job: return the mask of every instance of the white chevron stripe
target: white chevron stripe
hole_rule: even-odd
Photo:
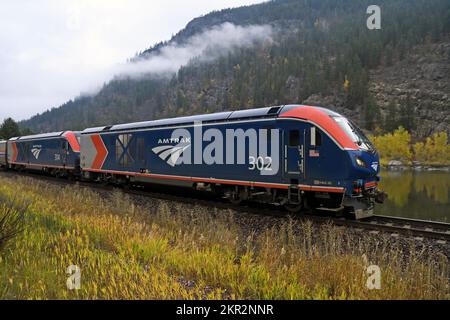
[[[152,151],[156,154],[163,160],[167,162],[170,166],[175,167],[176,163],[185,150],[189,147],[190,147],[190,143],[189,145],[183,146],[162,146],[153,148]]]
[[[172,148],[172,146],[168,145],[170,146],[165,145],[167,146],[162,146],[156,147],[152,149],[153,152],[159,155],[159,153],[163,152],[164,151]]]
[[[168,157],[179,150],[183,148],[181,147],[174,147],[170,149],[163,152],[159,154],[160,158],[164,160],[167,160]]]
[[[189,145],[179,148],[173,152],[172,153],[170,157],[167,162],[167,163],[173,167],[175,166],[177,161],[185,150],[191,145]]]

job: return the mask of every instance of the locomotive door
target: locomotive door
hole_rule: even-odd
[[[285,135],[285,174],[288,179],[295,180],[303,179],[304,177],[305,162],[304,157],[304,140],[305,134],[304,130],[294,129],[296,130],[288,130]]]
[[[69,145],[68,141],[64,140],[62,140],[62,144],[61,147],[62,153],[60,156],[61,165],[66,166],[67,166],[68,162],[69,152]],[[55,161],[57,161],[57,157],[55,155]]]
[[[30,155],[32,152],[32,150],[31,143],[27,142],[24,142],[19,144],[19,153],[21,152],[23,156],[23,162],[29,164],[30,162]]]
[[[147,168],[145,149],[146,151],[145,145],[145,141],[144,136],[138,136],[137,138],[136,136],[135,149],[135,159],[137,167],[138,167],[140,172],[148,172],[148,166]]]

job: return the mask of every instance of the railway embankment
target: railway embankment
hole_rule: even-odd
[[[18,177],[6,174],[0,176],[1,207],[26,208],[22,231],[8,242],[0,253],[0,298],[52,299],[83,299],[90,298],[113,299],[335,299],[450,299],[448,281],[449,271],[448,256],[440,249],[427,242],[418,243],[412,239],[394,238],[384,233],[359,232],[331,224],[317,224],[309,220],[277,219],[268,216],[248,215],[235,210],[207,207],[195,202],[185,203],[148,197],[130,195],[119,191],[98,191],[80,186],[47,182],[27,177]],[[67,290],[67,271],[70,266],[76,266],[81,273],[80,290]],[[381,273],[381,288],[370,289],[367,284],[370,266],[378,266]]]

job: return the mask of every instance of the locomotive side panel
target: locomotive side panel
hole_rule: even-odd
[[[103,133],[82,136],[82,167],[84,171],[129,174],[133,176],[145,176],[149,178],[163,178],[157,175],[163,176],[168,180],[180,180],[184,177],[193,182],[220,180],[232,180],[238,183],[250,183],[254,182],[283,184],[283,164],[282,133],[275,120],[234,123],[206,124],[201,128],[194,126],[178,128],[162,128],[138,131]],[[94,166],[95,159],[99,160]]]
[[[313,186],[325,186],[342,187],[346,188],[351,169],[351,162],[348,153],[340,148],[330,137],[326,132],[314,125],[309,125],[309,126],[305,133],[306,141],[306,150],[305,154],[306,160],[306,183]]]
[[[60,138],[55,139],[31,140],[18,141],[15,143],[18,152],[17,154],[16,161],[11,162],[11,164],[22,165],[29,167],[40,168],[44,166],[53,167],[63,167],[63,153],[62,144],[63,140]]]
[[[108,132],[83,135],[81,139],[81,163],[83,170],[91,172],[128,175],[134,177],[196,182],[222,183],[242,185],[248,184],[279,188],[287,188],[291,185],[319,185],[339,187],[339,190],[343,189],[349,171],[348,162],[348,154],[337,146],[335,142],[322,130],[307,122],[290,119],[265,119],[267,120],[223,123],[219,124],[206,124],[201,128],[190,126],[179,128],[160,128],[123,132]],[[316,129],[316,137],[320,137],[320,141],[311,146],[311,128]],[[289,135],[293,132],[298,132],[297,144],[292,147]]]

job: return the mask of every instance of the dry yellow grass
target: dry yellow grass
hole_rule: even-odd
[[[5,199],[16,198],[17,205],[24,203],[30,204],[25,217],[25,230],[0,253],[0,298],[5,299],[218,299],[222,298],[241,299],[398,299],[449,298],[447,257],[416,252],[413,244],[407,250],[399,244],[392,244],[390,238],[381,238],[376,242],[348,235],[344,229],[328,225],[317,229],[308,223],[298,226],[292,221],[255,234],[241,228],[231,212],[215,211],[151,199],[151,205],[139,206],[118,190],[109,198],[87,189],[69,186],[63,188],[26,178],[0,178],[0,195]],[[379,265],[382,272],[382,289],[369,291],[366,286],[367,275],[366,269],[370,262]],[[81,289],[68,291],[66,268],[76,264],[81,270]]]

